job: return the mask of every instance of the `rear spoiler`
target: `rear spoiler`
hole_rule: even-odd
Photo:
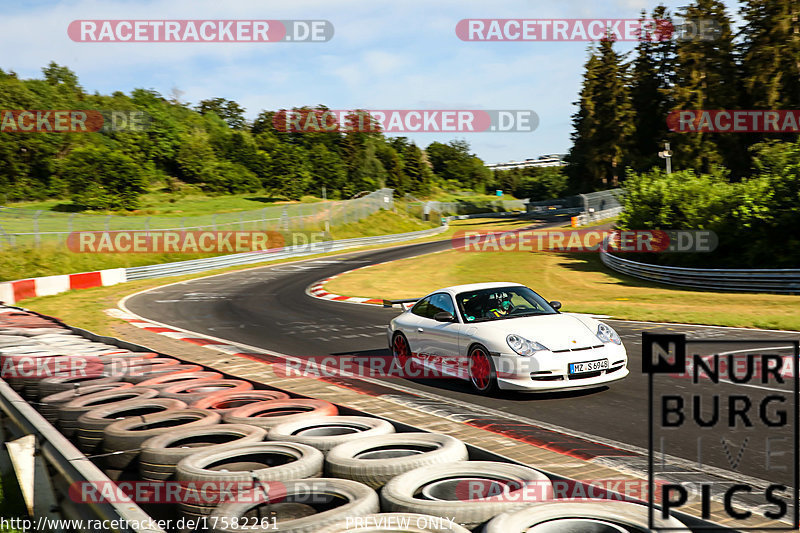
[[[405,310],[412,306],[410,304],[414,303],[420,300],[420,298],[413,298],[411,299],[389,300],[383,300],[383,307],[386,308],[399,307]]]

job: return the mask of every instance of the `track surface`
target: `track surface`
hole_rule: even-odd
[[[343,255],[321,259],[254,269],[171,285],[137,295],[126,301],[128,309],[143,317],[189,330],[290,355],[311,356],[367,357],[373,355],[389,356],[385,326],[399,311],[380,307],[339,303],[315,299],[305,293],[308,286],[321,279],[361,266],[444,250],[451,246],[448,240]],[[388,379],[387,384],[396,384],[460,402],[478,405],[642,448],[648,447],[647,377],[641,373],[641,332],[684,333],[691,339],[798,339],[799,334],[695,326],[663,325],[613,320],[609,321],[619,332],[628,351],[630,377],[607,388],[580,392],[533,395],[501,392],[497,397],[484,397],[474,394],[466,382],[441,379],[418,380]],[[697,430],[692,433],[681,432],[681,439],[666,439],[665,453],[692,461],[698,461],[697,437],[702,436],[702,464],[793,486],[792,466],[765,474],[763,436],[741,428],[729,435],[728,454],[719,433]],[[755,406],[771,391],[731,384],[722,386],[728,391],[750,395]],[[660,391],[681,390],[685,385],[680,379],[661,380]],[[730,454],[735,458],[746,436],[751,438],[736,469],[732,467]],[[709,352],[746,348],[715,343],[702,348]],[[792,424],[781,436],[790,438],[783,445],[791,447]],[[560,299],[557,294],[545,294],[546,299]],[[722,416],[728,416],[723,405]]]

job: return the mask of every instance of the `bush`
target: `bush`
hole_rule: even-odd
[[[138,205],[139,197],[144,191],[149,178],[143,170],[143,166],[128,156],[102,146],[90,146],[73,149],[59,164],[59,176],[67,185],[73,203],[92,209],[135,209]]]

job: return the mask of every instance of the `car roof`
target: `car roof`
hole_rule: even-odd
[[[523,284],[511,282],[484,282],[482,283],[478,283],[458,285],[447,287],[434,291],[430,294],[445,292],[455,295],[465,292],[476,290],[497,288],[513,286],[523,286]]]

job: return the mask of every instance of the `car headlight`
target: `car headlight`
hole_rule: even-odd
[[[608,343],[621,344],[621,340],[618,334],[609,326],[603,323],[599,323],[598,328],[596,335],[603,343]]]
[[[539,351],[546,350],[549,349],[537,342],[531,341],[515,334],[511,334],[507,336],[507,343],[511,349],[519,355],[528,356],[532,355]]]

